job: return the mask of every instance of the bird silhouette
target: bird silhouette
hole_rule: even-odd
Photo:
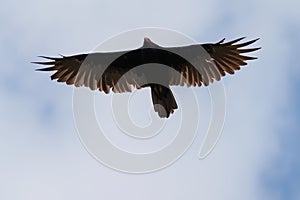
[[[240,43],[245,37],[239,38],[235,40],[227,42],[223,39],[216,43],[196,44],[187,46],[173,47],[162,47],[145,37],[143,45],[139,48],[131,50],[114,52],[101,52],[68,56],[55,57],[39,56],[49,60],[42,62],[33,62],[34,64],[49,65],[45,68],[35,69],[39,71],[54,71],[50,78],[59,82],[64,82],[69,85],[75,85],[76,87],[85,86],[93,90],[97,89],[106,93],[112,91],[116,93],[131,92],[133,88],[141,89],[150,86],[153,105],[155,110],[161,118],[168,118],[178,107],[172,92],[169,86],[207,86],[215,80],[218,81],[227,74],[233,74],[242,66],[247,65],[246,61],[258,58],[244,55],[244,53],[249,53],[260,49],[261,48],[243,48],[257,41],[258,39],[251,40],[246,42]],[[163,65],[168,67],[161,67]]]

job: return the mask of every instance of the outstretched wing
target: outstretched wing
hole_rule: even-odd
[[[69,85],[74,85],[78,87],[84,86],[88,87],[92,90],[98,89],[108,94],[111,88],[113,92],[131,92],[132,86],[138,88],[142,86],[138,84],[145,81],[139,79],[143,79],[142,75],[139,76],[136,74],[129,71],[137,61],[135,60],[136,54],[140,54],[140,52],[136,53],[133,49],[133,51],[112,52],[104,53],[96,53],[75,55],[71,56],[53,57],[40,56],[40,57],[51,60],[44,62],[33,62],[34,64],[49,65],[51,66],[49,67],[37,69],[39,71],[55,71],[55,73],[51,75],[51,79],[60,82],[65,82]],[[124,58],[119,62],[114,62],[120,58]],[[124,56],[130,52],[130,56]],[[142,62],[139,58],[137,62]]]
[[[181,62],[177,61],[171,64],[173,68],[177,70],[180,74],[179,76],[174,74],[170,81],[170,85],[175,85],[200,86],[203,84],[206,86],[213,82],[215,80],[219,80],[228,73],[230,74],[234,74],[235,70],[239,70],[241,66],[247,65],[246,61],[256,59],[256,57],[252,57],[243,55],[243,54],[255,51],[261,48],[243,48],[257,41],[258,39],[253,40],[243,43],[237,43],[245,38],[243,37],[229,42],[224,43],[224,39],[217,43],[213,44],[208,44],[194,45],[182,47],[172,48],[166,48],[167,51],[173,52],[183,57],[187,61]]]

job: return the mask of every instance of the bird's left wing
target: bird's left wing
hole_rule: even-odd
[[[217,43],[212,43],[195,45],[180,47],[164,48],[164,50],[171,52],[180,56],[185,59],[178,59],[172,63],[170,61],[170,66],[178,72],[172,74],[169,85],[175,85],[200,86],[203,84],[206,86],[213,82],[215,80],[219,80],[228,73],[229,74],[234,74],[236,70],[239,70],[241,66],[247,65],[246,61],[249,60],[256,59],[256,57],[252,57],[243,55],[243,54],[255,51],[261,48],[243,48],[253,43],[259,39],[257,39],[242,43],[237,43],[245,37],[228,42],[224,43],[224,39]]]

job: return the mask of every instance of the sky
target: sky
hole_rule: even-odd
[[[1,61],[0,86],[0,119],[1,123],[0,140],[0,200],[49,199],[164,199],[246,199],[300,200],[300,192],[299,123],[300,113],[299,104],[300,70],[297,64],[300,41],[299,3],[295,0],[279,1],[246,1],[228,0],[194,1],[190,0],[177,2],[173,1],[92,1],[19,1],[2,1],[0,12],[0,47]],[[205,159],[199,160],[197,156],[203,139],[209,114],[209,93],[207,88],[188,88],[196,93],[201,116],[198,135],[191,146],[180,159],[170,166],[157,172],[136,175],[115,171],[100,163],[89,154],[79,139],[73,117],[72,102],[73,87],[50,81],[49,74],[34,72],[35,66],[29,62],[38,60],[37,55],[55,56],[59,54],[69,55],[91,51],[101,43],[114,36],[126,31],[144,27],[155,27],[177,31],[186,35],[201,43],[218,41],[223,38],[232,39],[243,36],[250,39],[261,38],[256,44],[263,48],[255,54],[259,59],[252,62],[233,76],[225,77],[222,81],[226,90],[226,118],[222,134],[215,148]],[[165,133],[148,144],[142,141],[130,141],[118,132],[109,136],[114,142],[132,150],[153,149],[166,143],[174,135]],[[112,96],[99,93],[96,98],[101,104],[97,110],[100,120],[112,114],[103,104],[108,105]],[[136,108],[147,107],[151,108],[149,91],[136,91]],[[175,97],[185,98],[183,89],[173,87]],[[176,115],[165,126],[176,127]],[[115,130],[115,124],[105,123],[107,129]],[[142,115],[138,113],[136,119]]]

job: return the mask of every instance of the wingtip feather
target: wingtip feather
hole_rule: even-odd
[[[239,48],[247,46],[254,43],[260,39],[261,38],[257,38],[257,39],[250,40],[250,41],[238,44],[232,46],[236,46],[234,47]]]
[[[237,39],[230,41],[226,43],[223,44],[225,45],[231,45],[240,41],[246,38],[245,36],[243,37],[241,37]]]
[[[57,58],[45,56],[38,56],[38,57],[51,60],[56,60]]]
[[[218,42],[216,43],[219,44],[220,44],[224,42],[225,40],[225,38],[224,38]]]
[[[51,62],[30,62],[34,64],[45,65],[53,65],[56,63],[53,61],[49,61]]]

